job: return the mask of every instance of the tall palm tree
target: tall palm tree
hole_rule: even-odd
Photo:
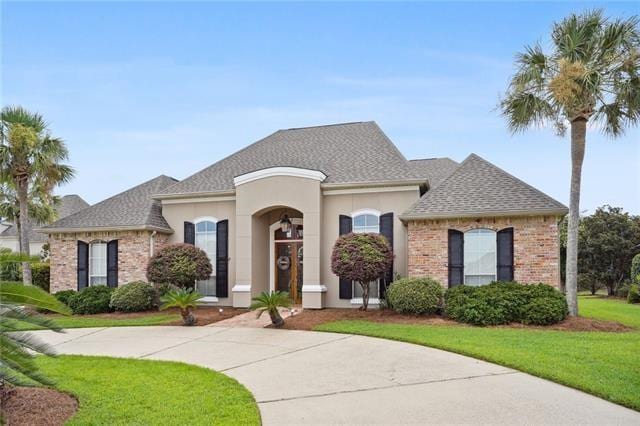
[[[588,122],[596,123],[607,136],[620,137],[626,128],[636,125],[640,119],[640,33],[637,15],[627,19],[610,20],[603,16],[602,11],[587,11],[581,15],[573,14],[553,26],[551,35],[552,47],[547,54],[539,44],[525,47],[524,52],[517,55],[516,62],[518,68],[500,105],[512,133],[523,131],[532,126],[553,125],[561,137],[570,126],[572,169],[571,173],[566,266],[566,292],[571,315],[577,315],[577,244],[581,175],[584,156]]]
[[[0,183],[9,184],[15,188],[19,210],[20,243],[21,253],[30,254],[29,245],[29,232],[31,228],[30,212],[28,208],[29,202],[29,196],[35,185],[39,185],[41,194],[45,196],[45,201],[49,201],[54,187],[59,184],[69,181],[73,176],[73,169],[67,165],[60,163],[68,158],[68,152],[63,140],[51,136],[48,126],[40,114],[30,112],[20,106],[9,106],[2,109],[0,116]],[[29,265],[27,261],[23,265],[23,280],[25,284],[31,284],[31,271]]]

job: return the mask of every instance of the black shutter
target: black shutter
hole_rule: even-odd
[[[184,243],[189,244],[195,245],[195,226],[193,223],[185,221],[184,224]]]
[[[339,278],[339,299],[352,299],[352,281],[347,279]],[[347,234],[352,232],[352,217],[345,215],[339,215],[339,235]]]
[[[393,252],[393,235],[394,216],[392,212],[384,214],[379,217],[380,234],[382,235],[387,239]],[[393,260],[389,269],[382,280],[380,280],[380,298],[384,298],[386,290],[390,285],[393,280]]]
[[[77,286],[78,292],[88,286],[88,249],[89,245],[86,243],[81,241],[77,241]]]
[[[118,240],[113,240],[107,243],[107,285],[110,287],[118,287]]]
[[[513,235],[513,228],[506,228],[497,232],[497,281],[513,281],[514,275],[514,258]]]
[[[228,220],[217,221],[216,242],[216,297],[228,297],[228,262],[229,258],[228,253]]]
[[[464,283],[464,235],[462,232],[455,230],[448,230],[448,265],[449,273],[448,282],[450,288]]]

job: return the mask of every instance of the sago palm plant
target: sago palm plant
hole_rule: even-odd
[[[637,15],[626,19],[608,20],[598,9],[580,15],[573,14],[553,26],[551,37],[551,49],[548,53],[539,45],[529,46],[516,57],[517,70],[501,103],[502,112],[513,132],[523,131],[533,126],[552,124],[561,136],[569,126],[571,133],[571,159],[572,163],[568,225],[566,271],[566,291],[570,314],[577,315],[577,263],[579,207],[582,165],[585,153],[587,123],[595,122],[607,136],[620,137],[626,128],[637,125],[640,118],[640,35]]]
[[[253,301],[250,307],[251,310],[256,310],[258,319],[265,311],[269,314],[272,324],[276,327],[280,327],[284,325],[284,321],[278,310],[279,307],[289,308],[292,303],[289,293],[280,291],[275,291],[273,292],[264,292],[252,299]]]
[[[195,325],[197,319],[192,310],[197,307],[197,302],[204,297],[204,296],[191,289],[179,289],[177,290],[172,290],[167,293],[160,299],[162,303],[160,309],[163,310],[174,307],[179,309],[183,320],[183,324],[187,326]]]
[[[25,286],[20,283],[0,282],[0,387],[7,384],[20,385],[28,383],[27,378],[42,384],[51,384],[50,380],[40,373],[34,361],[34,353],[49,355],[54,355],[53,350],[47,345],[41,342],[32,334],[19,331],[26,324],[59,332],[63,331],[53,321],[27,311],[24,306],[44,309],[54,312],[67,315],[71,313],[68,307],[49,294],[34,286]]]

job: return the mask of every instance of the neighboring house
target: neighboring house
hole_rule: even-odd
[[[80,196],[73,194],[61,196],[57,209],[58,220],[75,213],[89,206]],[[14,251],[19,251],[19,238],[17,226],[11,223],[2,223],[0,226],[0,248],[8,248]],[[33,225],[29,235],[30,247],[30,253],[33,255],[39,255],[48,238],[46,234],[38,232],[34,229],[40,225]]]
[[[329,257],[338,235],[350,232],[378,232],[394,245],[394,265],[385,278],[373,285],[371,303],[377,304],[392,276],[432,276],[448,287],[460,284],[481,285],[497,279],[547,283],[558,287],[560,278],[558,222],[568,211],[565,206],[474,154],[459,164],[447,158],[407,160],[373,121],[281,130],[179,182],[163,175],[45,227],[51,238],[51,291],[103,284],[114,286],[134,280],[145,280],[147,261],[154,251],[170,243],[193,243],[209,254],[214,271],[210,279],[196,284],[208,302],[245,308],[260,291],[287,290],[305,308],[360,306],[361,295],[359,286],[333,275]]]

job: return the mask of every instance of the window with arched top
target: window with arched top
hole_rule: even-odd
[[[107,243],[104,241],[94,241],[89,244],[89,269],[88,273],[89,277],[89,285],[107,285]]]
[[[196,288],[199,293],[205,296],[216,296],[216,283],[215,274],[216,256],[217,234],[217,225],[215,220],[211,218],[205,218],[194,222],[195,228],[195,246],[203,250],[207,255],[213,267],[212,275],[208,280],[196,281]]]
[[[352,232],[357,233],[380,233],[379,215],[371,213],[364,213],[353,216]]]
[[[497,256],[497,247],[496,232],[489,229],[473,229],[464,233],[464,284],[472,286],[484,285],[496,280]]]

